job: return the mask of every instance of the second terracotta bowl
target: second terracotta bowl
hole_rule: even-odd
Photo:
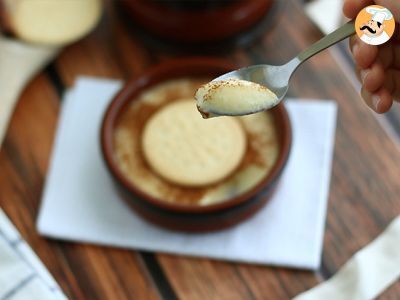
[[[170,61],[154,67],[145,73],[127,83],[111,102],[104,116],[101,131],[101,147],[103,156],[109,171],[115,182],[116,187],[125,201],[142,217],[153,223],[169,229],[195,232],[217,230],[231,226],[240,222],[251,216],[264,206],[276,187],[289,155],[292,137],[289,118],[284,105],[280,104],[271,110],[277,132],[279,147],[278,157],[270,172],[255,186],[248,191],[240,195],[219,203],[201,206],[197,205],[186,205],[167,202],[162,199],[158,199],[145,193],[129,181],[120,170],[114,158],[114,148],[113,135],[117,120],[130,103],[136,99],[139,94],[160,83],[173,79],[199,76],[214,78],[226,72],[233,70],[235,66],[223,60],[211,58],[191,58]]]
[[[223,1],[205,0],[189,1],[185,0],[181,1],[160,1],[138,0],[121,0],[124,11],[128,13],[134,21],[158,36],[176,41],[191,43],[200,43],[216,41],[232,37],[247,30],[261,20],[269,11],[273,4],[274,0],[233,0]]]

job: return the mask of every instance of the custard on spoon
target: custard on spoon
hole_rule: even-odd
[[[266,87],[256,83],[244,80],[234,79],[227,79],[229,80],[213,81],[209,82],[198,89],[195,95],[198,109],[205,119],[206,118],[220,116],[237,116],[250,114],[271,108],[280,102],[279,101],[278,97]]]

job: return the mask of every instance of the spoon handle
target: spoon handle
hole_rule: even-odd
[[[327,35],[299,54],[297,58],[302,62],[306,60],[325,49],[341,41],[350,36],[355,34],[355,24],[354,20],[351,20],[338,29]]]
[[[329,34],[324,37],[299,54],[289,62],[286,66],[290,69],[291,73],[302,63],[325,49],[341,41],[350,36],[355,34],[355,21],[351,20],[336,30]]]

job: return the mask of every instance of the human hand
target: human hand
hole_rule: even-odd
[[[349,18],[354,19],[357,15],[364,7],[375,4],[383,6],[389,9],[392,13],[396,22],[396,27],[395,32],[389,42],[379,46],[369,45],[363,42],[356,36],[351,37],[350,42],[350,48],[356,63],[356,71],[362,84],[361,94],[367,105],[378,113],[388,112],[394,101],[400,101],[400,10],[400,0],[344,0],[343,13]]]

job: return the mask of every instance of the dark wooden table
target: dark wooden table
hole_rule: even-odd
[[[34,228],[48,167],[63,91],[72,85],[79,74],[127,79],[140,73],[152,64],[167,59],[171,55],[146,47],[140,39],[129,33],[113,12],[112,6],[108,5],[108,11],[99,28],[87,38],[65,49],[56,61],[29,84],[22,96],[17,107],[0,154],[0,205],[54,276],[68,297],[72,299],[252,299],[287,299],[330,277],[352,254],[375,238],[400,211],[400,153],[377,122],[372,113],[361,101],[358,94],[348,81],[327,50],[301,67],[293,78],[290,95],[297,97],[336,99],[339,106],[336,140],[322,263],[321,268],[316,273],[273,267],[241,264],[162,254],[117,249],[45,239],[39,236]],[[320,38],[321,34],[303,13],[301,7],[293,1],[285,6],[277,24],[256,43],[246,48],[221,55],[243,65],[262,62],[283,63],[306,46]],[[399,281],[382,295],[380,299],[400,299]]]

